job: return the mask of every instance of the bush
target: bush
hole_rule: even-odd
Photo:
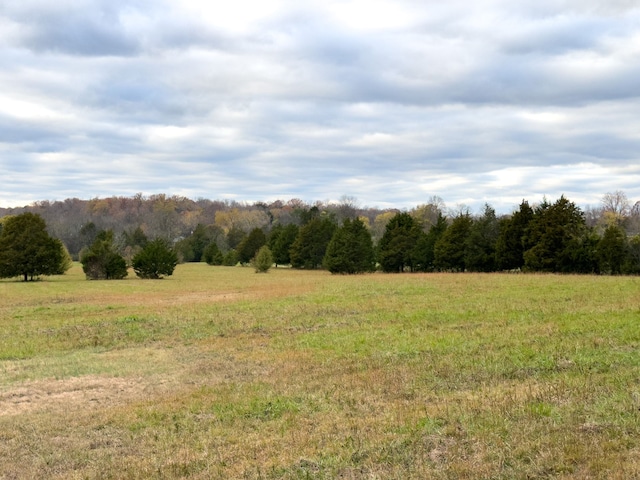
[[[256,255],[252,261],[252,265],[254,266],[256,273],[266,273],[270,269],[273,264],[273,256],[268,246],[264,245],[258,251]]]
[[[236,251],[232,249],[227,252],[224,256],[223,261],[223,265],[226,266],[236,266],[238,262],[238,256]]]
[[[176,253],[164,239],[157,239],[148,243],[133,259],[133,267],[137,276],[146,279],[158,279],[163,277],[172,275],[175,268],[178,262],[178,258]]]
[[[97,237],[91,247],[82,253],[81,257],[81,261],[85,275],[89,280],[100,279],[124,279],[128,274],[126,261],[115,249],[113,243],[113,233],[110,231],[103,231]]]

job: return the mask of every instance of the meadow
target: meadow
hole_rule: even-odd
[[[261,275],[248,268],[179,264],[173,276],[162,280],[86,281],[78,264],[66,275],[32,283],[0,280],[0,479],[145,479],[149,478],[346,479],[625,479],[640,477],[640,277],[499,274],[424,274],[333,276],[326,272],[276,269]]]

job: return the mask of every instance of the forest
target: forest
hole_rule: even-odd
[[[425,203],[408,210],[361,207],[353,197],[343,197],[338,203],[318,202],[310,204],[298,199],[251,203],[189,198],[162,194],[147,196],[96,198],[88,200],[41,201],[22,208],[0,208],[0,227],[7,218],[28,212],[36,214],[44,220],[49,234],[62,242],[73,259],[77,260],[106,231],[113,240],[114,248],[129,262],[151,240],[162,239],[172,245],[180,261],[230,265],[249,263],[263,244],[271,248],[275,264],[307,269],[326,268],[334,273],[356,273],[378,269],[387,272],[438,271],[533,271],[571,273],[640,274],[640,202],[630,202],[623,191],[604,194],[598,207],[582,209],[564,196],[552,201],[545,198],[535,203],[525,200],[510,214],[498,215],[489,204],[480,213],[472,213],[467,207],[447,208],[442,198],[432,197]]]

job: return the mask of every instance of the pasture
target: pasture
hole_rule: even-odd
[[[535,479],[625,479],[640,478],[640,277],[491,274],[426,274],[333,276],[326,272],[273,269],[267,274],[255,274],[253,268],[211,267],[204,264],[179,264],[173,276],[163,280],[86,281],[78,264],[66,275],[32,283],[0,280],[0,479],[47,478],[56,479],[236,478],[261,479]]]

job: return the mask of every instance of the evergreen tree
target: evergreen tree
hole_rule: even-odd
[[[303,226],[315,219],[319,219],[321,216],[321,212],[318,206],[314,206],[310,208],[302,208],[296,209],[295,213],[300,220],[300,224]]]
[[[258,251],[255,256],[252,260],[252,264],[255,269],[256,273],[266,273],[270,269],[273,264],[273,256],[270,249],[267,245],[263,245]]]
[[[295,268],[315,269],[321,266],[328,245],[336,228],[336,226],[329,217],[316,216],[299,229],[298,235],[292,245],[290,251],[291,264]]]
[[[452,222],[438,240],[434,247],[434,251],[435,257],[434,262],[436,269],[443,271],[465,271],[465,255],[466,243],[472,224],[472,220],[469,214],[465,213],[460,213]]]
[[[422,233],[420,226],[411,215],[405,212],[397,213],[387,224],[385,231],[378,245],[378,260],[384,272],[402,272],[407,268],[412,271],[414,266],[414,250]]]
[[[85,275],[89,280],[100,279],[120,279],[125,278],[128,274],[126,260],[116,250],[114,244],[112,231],[102,231],[97,236],[94,242],[89,249],[83,252],[81,256],[81,261]]]
[[[233,266],[237,265],[238,261],[238,255],[236,250],[232,249],[228,251],[227,251],[223,259],[223,265],[226,266]]]
[[[324,266],[332,273],[353,274],[375,271],[375,258],[372,240],[369,232],[363,222],[358,218],[351,220],[347,218],[343,221],[343,226],[337,229],[327,247],[326,253],[323,262]]]
[[[146,235],[139,225],[135,230],[131,231],[126,231],[123,233],[124,245],[126,247],[138,247],[142,248],[148,243],[148,239]]]
[[[499,233],[496,245],[496,265],[499,270],[512,270],[521,269],[524,265],[524,255],[525,247],[524,240],[530,223],[534,216],[534,211],[524,199],[518,210],[509,218],[499,221]]]
[[[188,262],[198,262],[202,261],[205,248],[211,243],[215,236],[212,231],[212,227],[207,227],[202,224],[198,224],[189,237],[182,240],[176,245],[176,249],[181,256],[183,261]]]
[[[604,273],[617,274],[621,274],[627,255],[627,241],[625,231],[619,226],[615,225],[611,225],[606,228],[602,237],[599,241],[597,247],[597,254],[600,272]]]
[[[640,274],[640,235],[636,235],[628,239],[627,244],[627,248],[624,262],[622,268],[622,274]]]
[[[260,248],[266,244],[266,237],[262,229],[258,228],[253,228],[248,236],[244,238],[242,242],[238,245],[237,250],[239,261],[244,264],[248,263],[253,259]]]
[[[224,257],[217,244],[215,241],[211,241],[205,249],[203,253],[203,259],[207,264],[212,265],[223,265]]]
[[[584,215],[578,207],[563,196],[550,206],[546,201],[536,209],[525,239],[525,246],[532,245],[524,254],[525,268],[535,271],[560,272],[572,271],[571,264],[572,251],[580,244],[580,238],[584,237],[586,229]]]
[[[494,209],[487,204],[484,211],[483,215],[472,221],[468,235],[465,241],[465,254],[464,261],[466,271],[487,272],[495,271],[496,267],[496,244],[499,234],[499,226]]]
[[[277,225],[273,230],[269,239],[269,246],[272,252],[276,266],[279,264],[286,265],[291,263],[290,254],[290,250],[293,243],[297,238],[299,231],[299,227],[295,224],[289,224],[285,226]]]
[[[438,240],[446,230],[448,226],[446,218],[438,211],[438,216],[435,223],[426,234],[421,234],[415,247],[413,256],[415,268],[418,271],[422,271],[427,272],[435,270],[435,245]]]
[[[80,229],[79,232],[79,244],[77,250],[73,251],[74,255],[77,255],[83,248],[91,246],[94,242],[96,238],[100,231],[93,221],[85,223]]]
[[[135,255],[141,251],[144,246],[148,243],[148,238],[139,225],[135,230],[128,231],[124,231],[121,236],[123,248],[123,255],[128,263],[130,263]]]
[[[132,264],[134,270],[137,276],[146,279],[158,279],[163,277],[172,275],[178,262],[177,254],[173,250],[167,241],[161,238],[158,238],[146,244],[140,252],[134,256]]]
[[[227,243],[230,249],[237,250],[238,247],[247,235],[245,231],[236,226],[232,226],[227,233],[226,238],[227,236]]]
[[[39,215],[31,213],[25,213],[5,219],[3,226],[0,236],[0,278],[8,278],[22,276],[24,281],[33,280],[42,275],[60,275],[70,268],[71,264],[69,255],[60,240],[53,238],[47,233],[45,221]]]
[[[599,273],[598,246],[600,239],[592,229],[585,228],[580,234],[572,237],[568,240],[564,249],[558,256],[557,271],[561,273]]]

